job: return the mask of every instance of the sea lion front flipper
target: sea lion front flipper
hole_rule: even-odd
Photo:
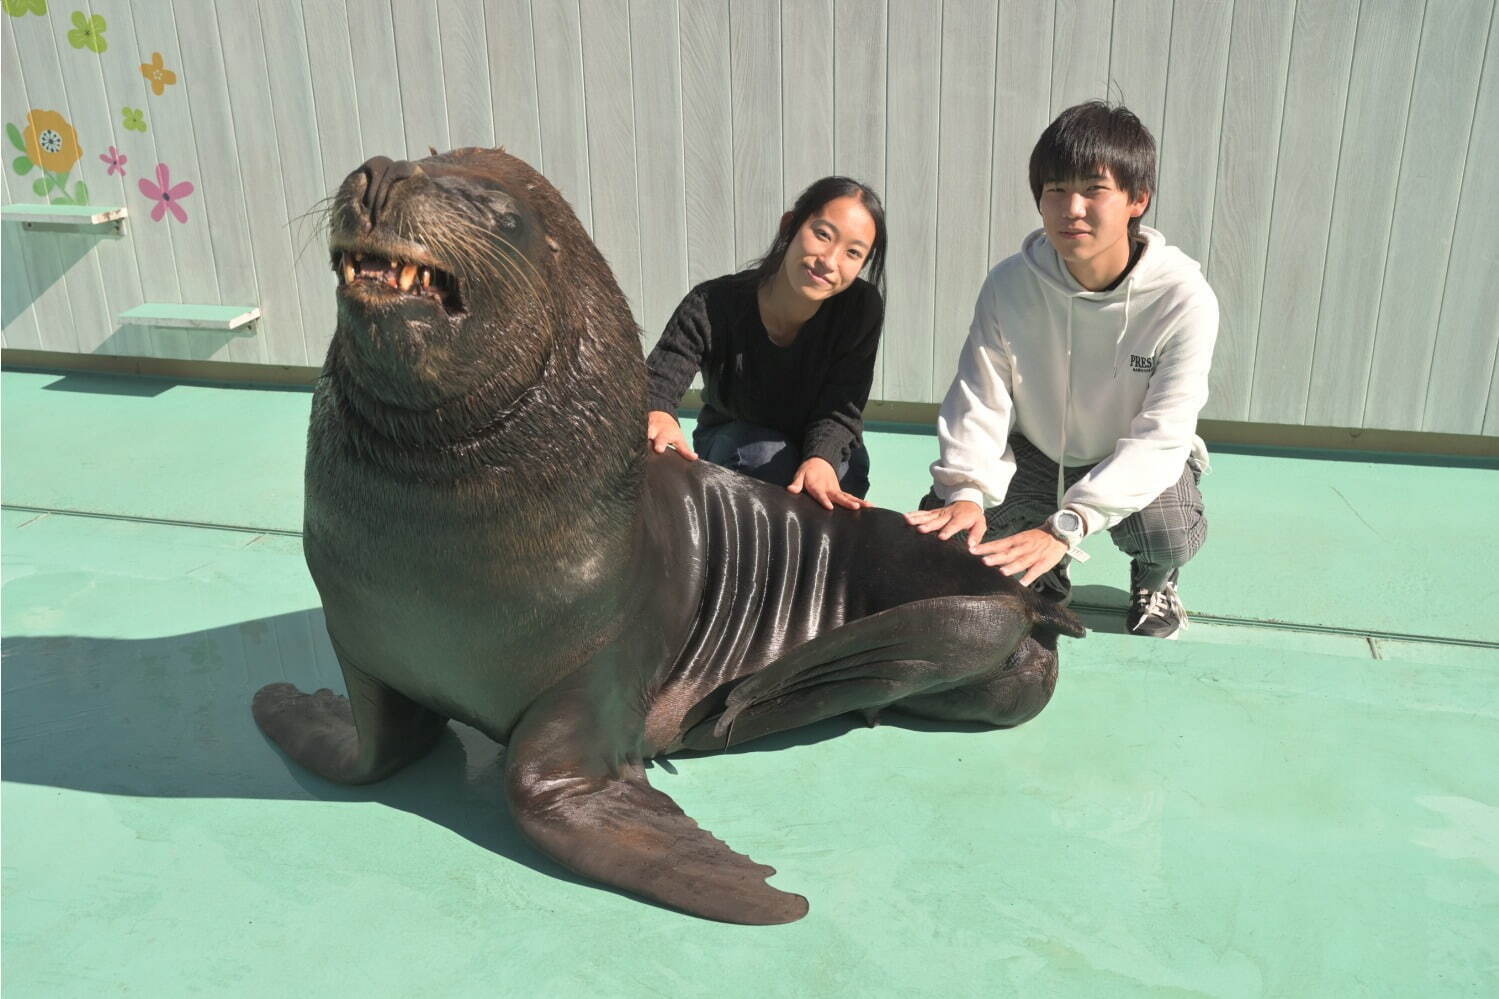
[[[339,657],[349,696],[345,698],[325,688],[308,695],[289,683],[273,683],[259,689],[254,698],[251,710],[259,728],[298,764],[333,782],[348,784],[363,784],[381,780],[429,752],[444,730],[446,718],[419,705],[379,681],[353,667]]]
[[[727,922],[747,924],[781,924],[799,919],[809,910],[805,897],[776,890],[765,882],[776,871],[734,851],[686,815],[669,796],[649,786],[637,747],[621,751],[619,735],[632,725],[616,694],[592,692],[572,681],[564,681],[532,703],[507,742],[506,797],[520,829],[540,850],[580,874],[696,915]],[[611,698],[613,703],[599,704],[599,697]]]

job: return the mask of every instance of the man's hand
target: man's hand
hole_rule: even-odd
[[[970,551],[979,545],[987,528],[983,510],[979,505],[969,501],[960,501],[937,509],[912,512],[905,515],[905,519],[923,533],[939,532],[939,538],[945,541],[960,533],[967,532]]]
[[[672,414],[662,411],[650,411],[648,415],[648,440],[655,453],[663,453],[669,446],[674,447],[679,456],[687,460],[697,460],[698,456],[688,442],[679,423]]]
[[[981,556],[984,564],[997,567],[1005,576],[1014,576],[1021,573],[1020,585],[1028,586],[1059,563],[1068,551],[1068,545],[1044,529],[1037,528],[971,547],[973,554]]]
[[[793,494],[804,492],[826,509],[833,510],[835,505],[851,509],[857,509],[874,505],[842,489],[835,469],[827,460],[820,457],[810,457],[801,464],[794,479],[786,488]]]

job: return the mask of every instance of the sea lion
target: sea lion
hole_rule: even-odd
[[[1077,618],[983,565],[960,545],[916,533],[890,510],[836,511],[704,462],[647,453],[640,334],[608,267],[562,197],[538,172],[501,150],[462,149],[411,163],[376,157],[351,174],[334,197],[329,217],[331,260],[339,275],[337,327],[314,396],[307,450],[304,547],[350,696],[272,683],[254,696],[255,721],[295,762],[337,783],[375,782],[424,755],[455,718],[506,744],[505,794],[517,824],[541,850],[579,873],[697,915],[740,923],[783,923],[803,916],[807,901],[765,883],[774,870],[728,849],[647,782],[643,761],[681,748],[714,749],[853,710],[871,719],[888,706],[932,718],[1016,725],[1039,713],[1054,690],[1057,634],[1082,635]]]

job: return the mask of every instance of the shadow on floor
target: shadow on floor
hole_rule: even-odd
[[[44,391],[52,391],[127,397],[156,397],[172,388],[176,383],[170,380],[153,378],[121,378],[82,374],[67,374],[43,386]]]
[[[116,639],[61,635],[8,637],[3,644],[3,696],[0,701],[4,780],[117,795],[377,802],[436,822],[482,847],[539,872],[575,883],[586,883],[535,850],[512,824],[502,793],[504,749],[474,729],[454,722],[433,753],[390,779],[364,788],[336,785],[308,773],[289,760],[261,734],[250,716],[251,695],[264,684],[288,679],[307,691],[322,687],[344,690],[325,632],[320,608],[207,630],[149,639]],[[733,753],[783,751],[842,735],[864,723],[847,715],[736,747]],[[890,713],[880,723],[931,731],[986,731],[983,726],[927,722]],[[656,786],[670,793],[670,777],[656,776]],[[676,773],[671,761],[657,761],[657,770]],[[685,761],[715,754],[681,754]]]

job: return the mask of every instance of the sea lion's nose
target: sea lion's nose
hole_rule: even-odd
[[[374,227],[380,215],[384,213],[394,187],[400,182],[422,174],[423,170],[418,164],[407,160],[394,161],[384,156],[375,156],[366,161],[358,170],[366,177],[366,187],[361,199],[368,215],[370,228]]]

